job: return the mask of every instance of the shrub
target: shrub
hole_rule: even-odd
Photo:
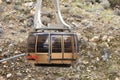
[[[111,7],[114,7],[119,6],[120,9],[120,0],[109,0],[109,1],[111,5]]]

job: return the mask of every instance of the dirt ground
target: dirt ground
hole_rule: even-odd
[[[74,66],[68,67],[48,67],[34,66],[28,63],[25,59],[25,57],[20,57],[16,59],[11,60],[0,63],[0,80],[120,80],[120,16],[117,11],[119,10],[117,9],[114,10],[109,7],[102,6],[104,5],[96,2],[92,4],[88,1],[89,2],[81,2],[78,0],[72,1],[74,0],[60,0],[60,6],[63,18],[64,18],[65,22],[72,26],[74,32],[78,35],[79,43],[79,53],[80,59],[78,59],[77,63],[74,64]],[[4,0],[6,1],[0,0],[0,59],[6,58],[17,54],[26,53],[27,47],[26,48],[27,42],[27,37],[29,33],[33,30],[33,21],[35,9],[35,6],[36,2],[31,0]],[[44,14],[42,14],[42,22],[46,25],[49,23],[54,23],[56,22],[54,14],[53,5],[49,4],[49,0],[47,0],[43,2],[43,6],[42,11]]]

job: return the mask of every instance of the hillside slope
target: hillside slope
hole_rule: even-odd
[[[80,59],[73,65],[75,66],[60,68],[62,67],[37,67],[33,66],[26,62],[26,60],[22,57],[19,58],[14,60],[11,60],[7,62],[0,63],[0,80],[120,80],[120,18],[119,9],[113,10],[108,6],[107,7],[105,6],[101,3],[94,2],[94,3],[84,0],[81,3],[81,0],[61,0],[60,5],[63,17],[66,22],[71,25],[75,29],[74,32],[78,34],[79,42],[79,47]],[[29,32],[31,32],[33,27],[33,18],[35,9],[35,5],[36,3],[31,0],[19,0],[21,1],[15,0],[6,0],[4,1],[0,0],[0,59],[2,59],[13,55],[22,53],[26,53],[26,40]],[[43,2],[43,10],[42,8],[43,13],[42,20],[45,25],[50,22],[55,23],[55,19],[54,14],[53,5],[49,4],[49,0],[47,0]]]

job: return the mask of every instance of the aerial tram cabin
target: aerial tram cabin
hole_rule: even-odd
[[[28,37],[28,52],[26,57],[29,62],[33,62],[35,64],[71,64],[76,60],[78,56],[77,57],[78,51],[78,42],[77,35],[75,33],[71,32],[71,27],[67,24],[64,21],[61,14],[59,6],[59,0],[52,0],[53,4],[54,4],[56,16],[57,22],[57,24],[53,25],[49,24],[46,26],[42,24],[41,16],[42,0],[37,0],[36,10],[34,18],[34,26],[35,32],[31,32]]]
[[[33,32],[29,34],[28,39],[28,52],[26,57],[28,61],[33,63],[36,64],[71,64],[77,59],[78,49],[78,44],[77,44],[78,42],[76,34],[67,32],[68,33],[64,32],[48,32],[50,33],[42,32]]]
[[[42,0],[37,0],[36,10],[34,18],[34,31],[36,32],[32,32],[28,35],[27,46],[28,44],[27,50],[27,54],[22,54],[11,57],[6,59],[0,60],[0,62],[1,62],[12,59],[18,57],[26,55],[26,60],[27,58],[28,62],[31,62],[35,64],[72,64],[78,57],[79,59],[78,52],[78,42],[77,35],[75,33],[71,32],[71,26],[70,26],[64,22],[63,17],[62,19],[61,13],[59,7],[59,0],[52,0],[53,3],[55,7],[56,18],[57,20],[57,24],[52,25],[48,24],[47,26],[43,25],[41,19],[41,14]]]

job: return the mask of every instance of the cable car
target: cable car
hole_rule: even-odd
[[[28,39],[28,53],[26,57],[28,61],[36,64],[71,64],[76,60],[77,56],[76,54],[78,54],[78,40],[76,34],[72,33],[58,32],[60,33],[56,32],[47,33],[45,32],[33,32],[29,34]]]
[[[34,22],[34,26],[35,32],[31,32],[28,37],[28,52],[26,57],[28,61],[33,63],[36,64],[71,64],[77,59],[78,49],[78,41],[77,36],[76,34],[71,32],[71,27],[67,24],[64,21],[61,14],[59,6],[59,0],[52,0],[52,1],[54,4],[56,16],[57,22],[58,23],[53,25],[49,24],[46,26],[42,24],[41,18],[41,14],[42,0],[37,0],[36,13],[35,12]],[[39,31],[40,30],[42,31]],[[53,31],[50,31],[51,30]]]
[[[77,35],[75,33],[71,32],[71,26],[70,26],[64,22],[63,17],[62,19],[61,13],[59,7],[59,0],[52,0],[52,1],[54,4],[56,12],[57,24],[51,25],[52,24],[48,24],[48,26],[43,25],[41,19],[41,14],[42,0],[37,0],[35,16],[34,17],[34,31],[36,32],[31,32],[28,36],[27,44],[28,46],[27,50],[27,54],[22,54],[16,55],[12,57],[1,60],[0,61],[1,62],[15,58],[26,55],[26,60],[27,58],[28,62],[31,62],[35,64],[66,64],[70,65],[79,58],[78,53],[78,42]],[[53,31],[50,31],[51,30]]]

